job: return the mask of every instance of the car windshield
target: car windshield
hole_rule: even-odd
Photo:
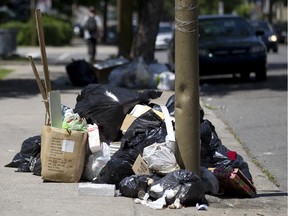
[[[249,25],[244,20],[240,19],[232,19],[234,18],[225,19],[221,18],[223,19],[205,19],[199,20],[199,29],[200,37],[203,38],[207,38],[212,37],[210,38],[219,37],[244,37],[251,36],[251,34],[253,34],[251,29]]]

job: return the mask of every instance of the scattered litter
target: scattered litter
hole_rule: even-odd
[[[201,204],[197,203],[196,206],[197,210],[208,210],[208,206],[205,204]]]

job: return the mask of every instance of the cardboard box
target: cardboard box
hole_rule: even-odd
[[[209,170],[218,178],[220,186],[220,189],[224,190],[224,193],[235,195],[240,195],[245,197],[249,197],[251,198],[256,196],[256,189],[249,179],[247,179],[241,171],[241,170],[237,168],[233,169],[215,168],[210,168],[207,170]]]

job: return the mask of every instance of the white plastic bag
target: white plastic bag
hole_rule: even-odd
[[[91,181],[96,177],[97,177],[100,172],[110,159],[110,148],[107,144],[103,142],[102,145],[102,150],[90,155],[86,158],[84,170],[82,175],[82,179],[89,180],[87,181]]]
[[[162,174],[166,174],[176,170],[177,170],[181,169],[177,163],[176,158],[173,152],[166,144],[167,143],[156,143],[151,145],[144,148],[143,153],[143,158],[147,163],[150,170],[152,170],[157,173]]]

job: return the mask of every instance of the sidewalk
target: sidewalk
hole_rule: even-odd
[[[0,215],[7,216],[21,215],[22,216],[47,215],[79,216],[100,215],[104,216],[119,215],[127,216],[162,215],[206,215],[232,215],[236,216],[287,215],[287,198],[286,194],[282,192],[272,183],[267,178],[251,160],[245,152],[241,145],[230,132],[225,124],[219,119],[215,115],[211,110],[207,109],[203,106],[205,113],[204,118],[212,122],[223,144],[228,148],[235,151],[242,156],[244,160],[248,163],[258,194],[256,198],[248,199],[220,199],[216,197],[207,196],[209,206],[207,211],[199,211],[194,207],[172,210],[173,209],[154,210],[139,204],[135,204],[132,198],[116,197],[78,196],[78,183],[43,183],[41,177],[32,175],[31,173],[18,173],[12,168],[5,168],[4,165],[8,164],[20,150],[21,145],[24,140],[32,136],[39,135],[44,121],[44,106],[29,63],[27,60],[27,63],[9,64],[2,65],[0,61],[0,67],[10,68],[14,70],[6,79],[0,82],[0,105],[1,109],[0,118],[4,124],[1,127],[0,147],[1,151],[0,164],[0,177],[1,183],[0,188],[1,192],[0,199]],[[61,97],[62,103],[73,108],[78,94],[82,88],[76,88],[67,84],[68,80],[65,69],[65,65],[53,65],[49,65],[53,89],[61,91]],[[104,57],[115,51],[110,47],[100,46],[97,51]],[[164,92],[160,99],[155,100],[155,102],[165,104],[168,98],[174,92]],[[41,72],[41,64],[37,64],[37,69]]]

